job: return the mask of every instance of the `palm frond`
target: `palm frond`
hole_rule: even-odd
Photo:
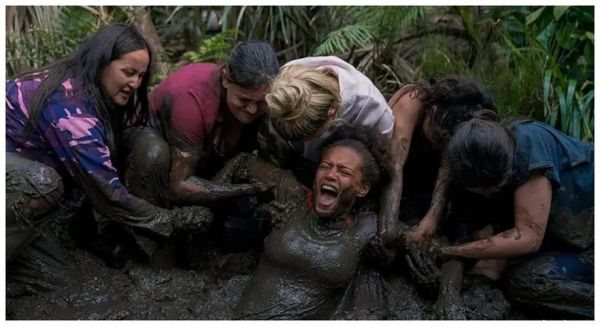
[[[315,55],[328,55],[336,53],[342,53],[350,51],[352,48],[356,48],[370,43],[373,39],[372,31],[368,27],[361,24],[356,24],[354,25],[350,25],[343,27],[328,34],[324,41],[319,46],[315,51]]]

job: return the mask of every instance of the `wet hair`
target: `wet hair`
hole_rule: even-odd
[[[280,136],[287,140],[302,140],[324,128],[328,119],[327,113],[330,108],[339,108],[341,99],[340,98],[339,82],[336,73],[326,68],[310,68],[299,65],[290,65],[282,68],[271,85],[271,90],[265,97],[269,110],[268,116],[271,125]]]
[[[391,158],[385,138],[376,129],[359,126],[357,127],[345,126],[341,126],[334,131],[325,141],[321,147],[320,154],[321,159],[326,151],[337,146],[346,146],[354,149],[360,154],[363,160],[363,181],[371,186],[372,191],[378,186],[381,180],[389,179],[392,169],[391,162]]]
[[[248,41],[241,43],[235,47],[224,66],[227,71],[227,77],[228,81],[244,88],[252,88],[259,87],[263,85],[268,85],[277,73],[280,66],[275,52],[271,46],[265,42]]]
[[[43,108],[52,94],[66,79],[73,78],[82,83],[85,95],[89,97],[96,108],[96,112],[106,131],[107,142],[114,160],[116,153],[116,140],[128,123],[139,124],[145,124],[148,117],[148,103],[147,90],[151,75],[151,70],[153,55],[151,48],[140,32],[133,25],[119,24],[110,24],[101,28],[82,43],[78,47],[72,55],[44,67],[27,72],[19,76],[20,79],[31,79],[47,73],[46,77],[36,90],[29,104],[30,119],[24,132],[27,134],[36,128]],[[113,105],[109,97],[103,93],[101,83],[101,73],[111,62],[120,58],[125,54],[144,49],[148,51],[150,61],[147,71],[143,76],[139,87],[123,109],[113,109]]]
[[[511,131],[499,123],[475,118],[460,124],[449,142],[445,155],[449,168],[452,182],[465,187],[480,187],[485,188],[494,186],[511,177],[513,172],[513,160],[515,141]]]
[[[418,95],[422,102],[426,112],[431,119],[434,142],[444,149],[458,124],[473,118],[477,118],[492,121],[499,121],[497,110],[493,101],[491,94],[483,90],[481,84],[476,80],[472,78],[464,76],[449,76],[441,79],[432,79],[429,85],[418,87]]]

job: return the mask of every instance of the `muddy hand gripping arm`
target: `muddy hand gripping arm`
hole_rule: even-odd
[[[392,158],[393,168],[391,181],[385,186],[381,202],[378,224],[378,233],[385,245],[395,240],[395,232],[398,228],[398,224],[404,224],[398,221],[402,194],[403,176],[403,169],[410,149],[411,139],[421,111],[421,104],[419,99],[411,95],[413,88],[410,84],[402,88],[392,97],[388,103],[392,110],[394,115],[394,130],[390,145],[390,151]]]
[[[446,198],[448,186],[449,172],[446,161],[442,159],[442,164],[438,172],[435,187],[432,196],[430,207],[425,215],[419,223],[416,228],[408,232],[406,236],[406,243],[407,247],[426,247],[434,234],[441,219],[446,202]]]
[[[196,214],[197,207],[172,210],[162,209],[132,195],[120,181],[111,159],[111,153],[104,141],[104,127],[95,115],[91,114],[84,108],[71,104],[60,103],[60,108],[56,109],[50,108],[43,111],[40,121],[40,129],[44,134],[47,142],[53,149],[65,168],[92,203],[97,217],[113,221],[163,236],[170,236],[174,226],[181,224],[198,224],[201,229],[205,227],[207,221],[195,220],[202,214]]]
[[[549,216],[550,206],[552,198],[552,187],[549,179],[540,172],[536,172],[522,185],[517,188],[514,194],[515,224],[513,228],[485,239],[471,242],[460,245],[442,248],[442,254],[451,257],[461,257],[473,259],[490,259],[511,258],[538,251],[544,237],[545,231]]]
[[[174,147],[171,156],[171,169],[169,177],[169,183],[171,200],[177,204],[208,204],[220,200],[233,198],[245,195],[251,195],[269,190],[269,186],[261,183],[243,184],[234,184],[207,180],[192,176],[200,159],[200,155],[192,152],[187,152]],[[225,179],[222,175],[221,179]]]

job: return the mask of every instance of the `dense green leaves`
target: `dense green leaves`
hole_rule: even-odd
[[[225,61],[231,52],[233,44],[233,40],[237,37],[238,31],[234,29],[229,29],[214,36],[203,39],[197,49],[192,51],[188,51],[184,53],[184,57],[191,62],[221,62]]]
[[[391,96],[401,84],[427,80],[431,77],[452,74],[468,75],[481,80],[492,93],[501,114],[528,116],[543,120],[571,135],[586,140],[593,140],[594,108],[594,8],[590,6],[509,6],[487,7],[461,6],[450,7],[386,6],[240,6],[84,7],[7,7],[7,39],[6,60],[7,74],[11,75],[30,68],[42,66],[71,52],[81,40],[104,23],[130,21],[139,12],[149,12],[166,53],[164,60],[169,68],[154,76],[153,85],[185,61],[222,61],[227,57],[233,45],[244,40],[265,40],[274,46],[282,63],[296,58],[313,55],[337,55],[354,65],[371,79],[385,96]],[[18,15],[8,15],[9,10]]]

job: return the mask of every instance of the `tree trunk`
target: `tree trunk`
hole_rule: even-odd
[[[159,75],[167,74],[167,67],[165,62],[164,62],[166,54],[161,42],[158,34],[156,30],[155,26],[152,21],[149,12],[145,10],[139,10],[133,15],[132,20],[133,24],[135,25],[145,38],[156,55],[155,57],[156,71]]]

